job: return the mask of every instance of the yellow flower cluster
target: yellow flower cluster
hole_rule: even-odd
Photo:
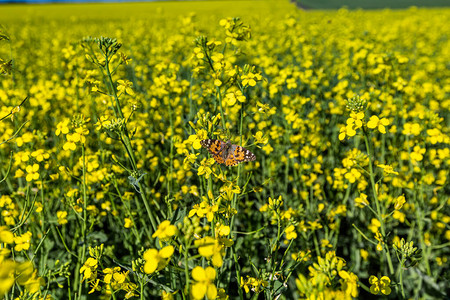
[[[446,287],[441,275],[449,272],[447,246],[450,240],[449,181],[450,158],[448,36],[449,9],[421,9],[370,11],[303,11],[286,1],[263,0],[257,1],[208,1],[201,4],[164,2],[81,6],[41,6],[32,14],[20,6],[2,6],[0,16],[9,26],[0,26],[0,159],[0,297],[11,299],[90,297],[106,298],[221,299],[265,298],[350,299],[363,295],[362,288],[374,294],[392,295],[397,298],[432,298],[429,289],[416,290],[421,283],[412,268],[418,268],[431,287]]]

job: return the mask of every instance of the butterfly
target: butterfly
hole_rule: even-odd
[[[227,166],[234,166],[242,162],[253,161],[257,158],[253,153],[246,149],[238,145],[231,144],[230,141],[224,142],[219,140],[211,139],[206,139],[199,142],[203,147],[207,149],[217,163],[221,164],[225,164]]]

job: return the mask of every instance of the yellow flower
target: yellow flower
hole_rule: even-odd
[[[124,226],[125,228],[129,228],[132,227],[133,223],[133,221],[129,218],[125,218],[124,221]]]
[[[32,141],[34,136],[33,135],[31,132],[26,132],[21,136],[17,138],[16,137],[16,142],[18,147],[22,147],[24,144],[29,143]]]
[[[261,278],[256,278],[247,276],[247,278],[245,281],[242,276],[240,280],[241,282],[240,284],[244,289],[247,294],[251,290],[256,293],[257,293],[261,292],[264,288],[268,286],[268,281]]]
[[[76,143],[74,142],[71,134],[67,134],[66,136],[67,142],[63,145],[63,149],[67,151],[68,150],[75,151],[76,149]]]
[[[86,140],[85,136],[89,134],[89,130],[87,128],[79,127],[75,129],[75,134],[74,132],[71,136],[71,140],[76,143],[80,143],[84,144]]]
[[[84,264],[80,269],[80,274],[83,274],[83,280],[88,279],[95,279],[96,277],[96,271],[98,264],[98,260],[92,257],[89,257]]]
[[[11,232],[9,230],[6,226],[0,226],[0,243],[12,244],[14,241],[14,234]]]
[[[386,176],[391,174],[398,175],[399,175],[399,173],[395,171],[394,171],[393,167],[389,165],[379,164],[376,166],[379,167],[383,169],[385,177]]]
[[[383,134],[387,133],[386,132],[385,126],[389,125],[389,120],[385,118],[379,119],[378,116],[374,116],[376,115],[372,116],[367,124],[368,128],[370,128],[372,129],[377,127],[378,131]]]
[[[348,182],[353,183],[358,179],[361,177],[361,172],[355,168],[353,168],[343,176],[350,181]]]
[[[166,220],[159,224],[159,225],[157,230],[153,233],[152,237],[154,238],[158,237],[160,241],[165,241],[169,239],[177,233],[177,229],[175,225],[170,224],[170,221]]]
[[[186,156],[183,161],[184,166],[185,165],[188,165],[188,170],[190,167],[190,165],[194,164],[197,158],[200,153],[190,153],[186,150],[184,150],[184,152]]]
[[[280,195],[278,198],[272,199],[270,196],[268,200],[268,205],[269,209],[274,210],[276,210],[282,206],[283,204],[282,196]]]
[[[376,250],[378,251],[382,251],[383,249],[384,242],[383,241],[383,237],[382,235],[378,230],[375,234],[374,238],[377,240],[378,240],[378,245],[377,243]]]
[[[170,245],[165,247],[158,251],[157,249],[149,249],[144,253],[143,257],[146,262],[145,261],[144,268],[144,272],[148,274],[152,274],[156,271],[162,270],[168,264],[169,258],[173,255],[174,251],[174,247]]]
[[[226,102],[229,106],[233,106],[236,102],[237,101],[241,102],[241,103],[246,101],[246,98],[239,89],[235,89],[233,90],[229,90],[225,96],[225,100]]]
[[[30,294],[33,294],[38,292],[42,283],[44,283],[44,280],[40,277],[37,276],[37,271],[34,271],[30,277],[24,282],[22,283],[18,282],[19,284],[24,285]]]
[[[39,162],[41,162],[45,159],[46,160],[50,157],[49,153],[46,153],[43,149],[39,149],[37,150],[32,152],[31,155],[33,157]]]
[[[360,254],[364,261],[367,261],[369,254],[369,252],[368,251],[364,249],[360,249]]]
[[[39,165],[35,163],[36,164],[30,165],[29,164],[26,168],[27,175],[26,176],[26,181],[29,182],[34,180],[38,180],[40,175],[39,176],[38,170],[39,172]]]
[[[355,198],[355,203],[358,207],[362,208],[368,205],[369,205],[369,203],[367,199],[368,196],[366,194],[362,193],[360,193],[360,197]]]
[[[212,264],[216,267],[221,267],[223,263],[223,260],[221,252],[223,248],[216,239],[207,236],[201,239],[195,241],[194,243],[198,248],[199,254],[204,257],[208,259],[212,259]]]
[[[99,279],[95,279],[97,280],[93,280],[90,282],[91,288],[91,290],[87,293],[89,294],[93,293],[93,292],[101,290],[101,287],[98,287],[98,285],[100,281]]]
[[[403,128],[402,134],[407,135],[414,135],[418,136],[419,135],[421,131],[421,127],[420,124],[416,123],[405,123],[403,126],[404,130]]]
[[[214,286],[214,281],[216,276],[216,272],[214,268],[208,267],[205,269],[197,265],[192,271],[192,277],[196,282],[192,285],[191,290],[191,295],[193,299],[203,299],[206,293],[207,299],[215,299],[217,295],[217,289],[215,285]]]
[[[406,196],[402,195],[398,197],[394,200],[395,204],[394,208],[395,210],[399,210],[403,207],[404,203],[406,203],[405,197]]]
[[[274,115],[276,112],[277,108],[274,106],[275,107],[270,107],[270,105],[266,103],[262,103],[258,101],[257,102],[258,112],[262,113],[263,114]]]
[[[242,82],[242,86],[250,86],[254,87],[258,81],[262,80],[262,76],[259,74],[255,74],[251,72],[247,73],[249,74],[245,74],[241,76]]]
[[[198,47],[195,47],[194,50],[194,55],[199,59],[203,59],[205,56],[203,52],[202,53],[202,48]]]
[[[346,270],[340,270],[338,274],[342,279],[341,283],[342,289],[345,293],[345,294],[350,295],[353,297],[357,297],[358,295],[358,278],[354,273],[345,271]]]
[[[118,272],[120,272],[120,267],[116,267],[112,268],[105,268],[103,271],[104,274],[107,274],[104,277],[104,282],[108,284],[110,284],[113,279],[113,275]]]
[[[204,175],[206,179],[208,179],[212,173],[211,167],[214,163],[214,159],[212,158],[206,159],[205,157],[200,163],[200,165],[198,169],[198,176],[200,176]]]
[[[423,154],[425,154],[426,150],[425,148],[422,148],[418,145],[414,147],[413,152],[411,152],[410,156],[413,163],[418,162],[423,160]]]
[[[26,289],[32,294],[38,292],[41,284],[41,278],[37,276],[37,271],[35,271],[31,262],[28,261],[23,263],[19,264],[16,265],[16,282],[21,285],[25,286]]]
[[[58,223],[61,225],[67,224],[68,222],[67,217],[67,213],[68,215],[67,211],[57,211],[57,215]]]
[[[119,93],[123,93],[125,92],[130,95],[132,96],[134,95],[134,91],[132,89],[133,83],[128,80],[118,80],[117,83],[117,91],[118,89]]]
[[[370,291],[371,293],[376,295],[380,294],[380,292],[385,295],[389,295],[391,293],[390,282],[391,282],[388,276],[382,276],[379,280],[376,276],[372,275],[369,278],[369,283],[371,284]]]
[[[353,118],[349,118],[347,121],[347,125],[340,128],[339,140],[344,140],[346,136],[351,137],[355,136],[356,134],[355,126]]]
[[[371,219],[371,223],[368,227],[368,229],[372,231],[374,233],[376,233],[381,226],[381,224],[379,220],[375,218],[373,218]]]
[[[43,210],[43,204],[40,202],[35,202],[35,205],[34,206],[36,207],[35,212],[38,213],[42,212]]]
[[[364,118],[364,112],[360,111],[362,112],[355,113],[357,112],[352,112],[346,122],[346,126],[340,129],[339,140],[343,140],[346,136],[351,137],[355,136],[356,134],[356,129],[361,128],[363,124],[362,121]]]
[[[66,119],[66,120],[59,122],[56,127],[57,127],[55,133],[58,137],[61,133],[64,134],[68,134],[69,132],[69,130],[70,120]]]
[[[10,289],[14,283],[14,274],[16,263],[10,260],[4,260],[6,261],[0,262],[0,297],[1,297],[10,290]]]
[[[262,131],[258,131],[255,135],[253,135],[256,144],[262,144],[264,145],[268,143],[268,137],[264,137]]]
[[[111,121],[109,121],[107,116],[102,115],[97,121],[97,123],[93,124],[96,126],[96,130],[100,130],[104,128],[108,128],[106,127],[111,124]]]
[[[226,225],[217,223],[216,226],[216,235],[219,236],[228,236],[230,233],[230,227]]]
[[[295,231],[295,226],[293,225],[288,226],[285,230],[286,236],[287,241],[288,240],[295,239],[297,238],[297,233]]]
[[[364,118],[364,112],[362,111],[358,112],[351,112],[350,116],[353,120],[352,124],[353,123],[354,123],[356,128],[361,128],[363,124],[362,121]]]
[[[165,291],[162,291],[161,299],[164,300],[172,300],[174,299],[173,295],[177,292],[173,293],[169,293]]]
[[[16,252],[17,251],[28,250],[30,247],[30,242],[32,234],[32,233],[28,231],[20,236],[16,236],[14,239],[14,243],[16,244],[14,248]]]
[[[207,135],[206,136],[206,131],[202,130],[199,130],[196,134],[190,135],[187,141],[184,142],[188,144],[192,144],[192,147],[196,150],[200,149],[202,147],[200,141],[201,143],[201,140],[205,139]]]

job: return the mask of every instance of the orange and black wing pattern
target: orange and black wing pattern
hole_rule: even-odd
[[[236,145],[232,145],[230,149],[229,150],[227,157],[225,161],[226,166],[234,166],[242,162],[253,161],[257,158],[256,157],[253,153],[246,149],[240,146]]]
[[[225,148],[226,143],[222,141],[213,139],[205,139],[199,143],[203,146],[202,147],[206,148],[213,157],[216,162],[220,164],[224,164],[225,162],[224,158],[222,158],[226,156],[223,153],[226,147]]]

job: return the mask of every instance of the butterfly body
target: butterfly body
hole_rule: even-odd
[[[238,145],[231,144],[230,141],[224,142],[219,140],[211,139],[205,139],[200,142],[201,145],[208,150],[213,157],[216,162],[220,164],[224,164],[227,166],[234,166],[242,162],[251,161],[255,161],[256,157],[253,153],[246,149]]]

